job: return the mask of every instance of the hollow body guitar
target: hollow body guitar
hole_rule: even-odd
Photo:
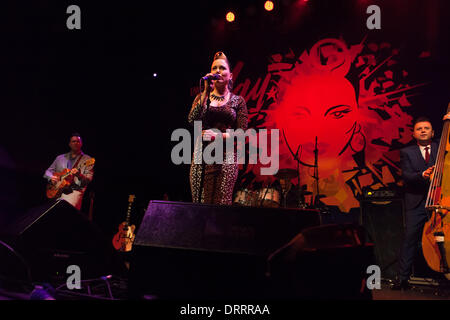
[[[60,172],[53,174],[58,177],[58,181],[54,183],[50,181],[47,185],[46,192],[46,196],[50,199],[55,199],[61,196],[64,189],[72,184],[73,176],[73,172],[69,169],[65,168]],[[90,158],[84,162],[84,164],[80,167],[86,167],[91,166],[95,164],[95,158]]]
[[[112,242],[115,249],[122,252],[127,252],[132,250],[132,246],[135,238],[134,230],[135,232],[135,225],[130,225],[130,216],[132,205],[135,199],[135,195],[129,195],[127,215],[126,220],[119,225],[118,231],[113,238]]]

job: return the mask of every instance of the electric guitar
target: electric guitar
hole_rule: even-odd
[[[126,252],[131,251],[132,247],[135,237],[134,233],[135,225],[130,225],[130,216],[131,208],[135,198],[135,195],[129,195],[128,206],[126,221],[122,222],[119,226],[119,230],[117,234],[113,238],[113,245],[115,249],[122,252]]]
[[[56,182],[50,182],[47,184],[46,193],[47,197],[51,199],[57,198],[57,197],[61,196],[63,189],[68,186],[72,183],[72,179],[70,178],[74,175],[73,174],[70,169],[66,168],[59,172],[55,173],[54,175],[58,177],[58,181]],[[92,158],[88,158],[82,165],[83,166],[89,166],[94,165],[96,159]]]

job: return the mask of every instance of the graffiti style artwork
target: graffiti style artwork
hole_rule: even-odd
[[[280,169],[286,168],[297,169],[298,161],[293,157],[297,153],[299,162],[300,183],[316,197],[318,193],[321,202],[329,206],[338,206],[341,211],[346,212],[359,205],[358,199],[365,189],[374,190],[381,188],[397,188],[401,185],[399,161],[399,149],[411,140],[411,117],[407,110],[411,108],[410,97],[416,94],[425,83],[409,83],[408,73],[397,60],[399,52],[387,43],[376,44],[363,41],[359,44],[349,46],[341,39],[323,39],[297,57],[291,50],[286,54],[272,54],[264,80],[258,79],[252,89],[248,79],[240,83],[233,91],[246,99],[249,111],[249,127],[257,128],[280,129]],[[259,164],[242,166],[240,182],[245,186],[276,178],[257,175]],[[233,71],[235,79],[243,67],[243,63],[238,63]],[[292,179],[293,184],[297,184],[297,179]]]

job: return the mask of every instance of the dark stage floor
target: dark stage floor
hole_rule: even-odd
[[[433,282],[429,284],[412,284],[410,290],[391,290],[389,282],[383,280],[381,290],[373,289],[372,294],[373,300],[450,300],[450,287],[445,288]],[[110,291],[105,283],[92,283],[90,288],[91,292],[89,294],[86,286],[81,290],[71,292],[67,290],[58,290],[55,300],[128,300],[127,295],[127,284],[125,279],[113,279],[109,280]],[[24,290],[19,291],[13,290],[9,290],[0,288],[0,300],[43,300],[41,295],[40,299],[35,294],[32,298],[32,292]],[[147,296],[144,298],[150,300],[155,297]]]
[[[391,290],[388,283],[382,283],[382,289],[373,291],[373,300],[450,300],[450,290],[448,289],[439,288],[438,286],[430,285],[412,285],[411,290]]]

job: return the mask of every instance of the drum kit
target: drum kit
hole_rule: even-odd
[[[256,191],[245,188],[240,190],[236,192],[234,200],[234,204],[245,206],[249,206],[256,207],[260,206],[263,207],[271,207],[273,208],[280,207],[281,202],[280,195],[279,191],[274,188],[262,188]]]
[[[273,188],[272,185],[256,190],[243,189],[236,192],[233,203],[237,205],[263,207],[270,207],[275,208],[279,207],[302,208],[309,208],[313,209],[326,210],[326,206],[319,200],[325,196],[321,195],[319,189],[318,142],[317,136],[315,140],[314,157],[314,165],[303,162],[300,158],[302,145],[299,145],[296,152],[294,153],[285,135],[284,130],[282,130],[284,140],[293,158],[297,163],[297,170],[288,168],[280,169],[275,176],[278,180],[280,184],[280,189]],[[306,190],[306,186],[301,186],[300,181],[300,165],[315,169],[312,177],[315,181],[314,193]],[[297,178],[297,184],[294,197],[289,193],[292,188],[292,179]],[[311,200],[308,205],[305,200],[305,195],[311,195]],[[281,189],[281,194],[277,191]]]
[[[263,187],[257,190],[245,189],[238,190],[235,194],[233,202],[235,205],[257,207],[266,207],[271,208],[288,207],[287,202],[287,195],[292,187],[292,179],[298,177],[298,172],[293,169],[280,169],[275,176],[280,181],[281,191],[281,195],[279,190],[271,186]],[[306,191],[302,191],[299,196],[299,199],[295,207],[303,208],[307,207],[304,201],[304,195],[311,194],[311,192]]]

